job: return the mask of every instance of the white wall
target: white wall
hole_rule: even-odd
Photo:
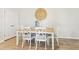
[[[4,39],[8,39],[16,35],[16,29],[18,26],[18,10],[17,9],[5,8],[0,8],[0,42],[6,40]]]
[[[79,39],[79,9],[78,8],[76,9],[72,9],[64,8],[66,9],[62,8],[46,8],[47,12],[47,18],[44,20],[40,22],[41,26],[46,26],[53,27],[57,28],[58,37],[71,37],[73,38],[76,37],[74,38],[78,37]],[[10,38],[16,35],[15,32],[16,34],[16,28],[18,28],[18,26],[35,26],[34,21],[35,23],[36,17],[35,19],[35,14],[36,8],[22,8],[18,9],[14,8],[15,9],[9,8],[4,8],[6,9],[0,8],[0,40],[4,39],[4,35],[5,37],[5,39]]]
[[[34,20],[35,22],[34,14],[34,10],[36,9],[25,8],[23,9],[21,9],[20,12],[20,19],[19,17],[20,21],[20,25],[23,26],[34,26]]]
[[[15,36],[16,34],[16,29],[18,26],[18,14],[17,9],[13,9],[8,8],[4,9],[5,11],[4,15],[5,13],[4,19],[5,17],[4,21],[5,19],[5,39],[7,39]]]
[[[34,8],[24,8],[20,10],[20,24],[24,26],[35,26],[34,22],[36,21],[35,14],[36,9]],[[52,11],[52,9],[45,9],[47,10],[47,14],[48,14],[46,19],[40,22],[41,24],[41,26],[52,26],[52,25],[54,22],[54,17],[55,17]],[[52,16],[53,16],[53,17],[52,18]],[[51,23],[51,21],[52,21],[52,22]]]
[[[79,22],[78,24],[79,20],[79,16],[78,18],[79,13],[79,9],[56,9],[57,13],[56,17],[57,15],[56,23],[57,21],[56,26],[58,27],[58,31],[59,37],[70,37],[74,38],[75,36],[75,38],[79,37],[79,30],[78,32],[79,28]]]
[[[41,26],[46,26],[55,27],[57,29],[58,37],[79,37],[79,30],[78,32],[79,28],[79,25],[78,27],[79,23],[78,24],[79,20],[79,16],[78,18],[79,13],[79,9],[75,9],[61,8],[49,8],[45,9],[47,10],[47,18],[39,23],[41,23]],[[36,19],[34,13],[35,15],[35,10],[37,9],[33,8],[27,8],[25,9],[26,8],[20,10],[20,24],[23,26],[34,26],[34,22]]]
[[[4,38],[4,23],[3,14],[3,10],[4,9],[0,8],[0,40],[1,42]]]

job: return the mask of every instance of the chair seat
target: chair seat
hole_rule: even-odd
[[[44,42],[48,39],[38,39],[35,41],[44,41]]]
[[[26,34],[22,37],[25,38],[31,38],[31,34],[27,34],[26,36]]]

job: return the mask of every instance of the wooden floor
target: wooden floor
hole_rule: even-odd
[[[33,39],[32,43],[32,47],[33,48],[29,49],[29,45],[27,40],[25,43],[24,48],[21,47],[21,43],[22,45],[21,40],[19,46],[16,47],[16,40],[15,39],[17,38],[13,38],[11,39],[4,41],[6,42],[0,43],[0,50],[31,50],[35,50],[35,44]],[[42,41],[40,46],[40,48],[38,44],[38,49],[36,50],[45,50],[44,46],[45,48],[45,45]],[[50,46],[47,46],[47,50],[51,50],[52,48],[51,43]],[[51,42],[51,41],[50,40],[50,42]]]
[[[59,45],[60,43],[59,48],[56,44],[55,42],[55,50],[79,50],[79,40],[77,39],[59,39]]]
[[[8,40],[6,41],[5,41],[2,43],[0,43],[0,50],[35,50],[35,45],[33,40],[32,43],[32,47],[33,48],[29,49],[29,43],[28,45],[27,40],[24,46],[24,48],[21,48],[21,40],[19,45],[20,46],[16,47],[16,42],[15,38],[13,38]],[[73,39],[59,39],[59,44],[60,44],[58,48],[56,41],[54,42],[54,46],[55,50],[79,50],[79,40]],[[40,47],[38,45],[38,50],[44,50],[44,44],[43,41]],[[51,43],[50,45],[50,46],[47,46],[47,50],[51,50],[52,48],[51,49]],[[51,42],[51,41],[50,39],[50,44]]]

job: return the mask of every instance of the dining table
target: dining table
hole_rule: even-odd
[[[45,31],[44,29],[43,31],[48,34],[51,34],[51,36],[49,36],[49,40],[51,37],[52,41],[52,50],[54,50],[54,37],[55,39],[54,34],[55,33],[54,28],[50,27],[46,27]],[[19,34],[22,34],[24,30],[25,29],[17,29],[16,32],[16,46],[18,46],[20,42]],[[36,32],[35,27],[30,27],[31,29],[31,33],[35,33]]]

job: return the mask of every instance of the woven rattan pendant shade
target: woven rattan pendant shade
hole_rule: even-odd
[[[47,13],[45,9],[43,8],[38,8],[35,13],[35,15],[36,19],[40,21],[45,19],[47,15]]]

